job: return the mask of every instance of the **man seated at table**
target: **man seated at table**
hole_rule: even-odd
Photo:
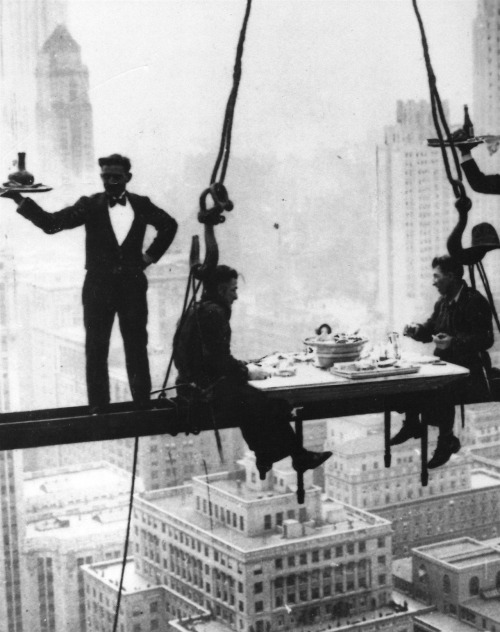
[[[405,327],[404,334],[420,342],[434,342],[436,346],[434,353],[439,359],[468,368],[470,373],[465,386],[461,382],[444,390],[438,401],[428,404],[427,409],[423,411],[423,421],[439,428],[437,447],[427,467],[431,469],[444,465],[460,448],[460,441],[453,433],[455,410],[455,402],[485,401],[489,399],[489,387],[485,370],[491,366],[487,350],[493,345],[492,314],[488,301],[477,291],[469,287],[463,279],[464,268],[460,263],[448,255],[433,258],[433,284],[441,296],[436,303],[431,317],[423,324],[413,323]],[[400,444],[411,438],[421,437],[422,431],[418,416],[415,412],[408,412],[400,430],[391,440],[391,445]]]
[[[205,282],[201,301],[192,306],[178,329],[174,341],[174,361],[178,371],[177,392],[190,398],[201,392],[208,397],[215,419],[229,419],[240,426],[243,437],[256,456],[256,463],[260,478],[264,480],[273,463],[291,455],[294,469],[301,472],[318,467],[331,456],[331,452],[314,452],[304,449],[299,443],[290,423],[292,418],[290,405],[285,401],[270,399],[264,394],[248,385],[248,380],[262,380],[270,375],[257,365],[237,360],[232,356],[230,347],[231,335],[230,321],[232,304],[237,298],[238,273],[228,266],[218,265]]]

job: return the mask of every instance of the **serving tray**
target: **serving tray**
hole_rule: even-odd
[[[48,192],[52,190],[52,187],[49,187],[40,183],[40,184],[29,185],[23,186],[22,185],[16,186],[4,186],[0,187],[0,196],[7,192],[30,193],[28,194]]]
[[[411,365],[407,366],[392,366],[384,368],[367,369],[363,370],[352,368],[349,369],[348,366],[334,365],[329,369],[332,374],[342,377],[355,380],[369,379],[376,378],[394,376],[398,375],[413,374],[420,371],[420,366],[415,366]]]

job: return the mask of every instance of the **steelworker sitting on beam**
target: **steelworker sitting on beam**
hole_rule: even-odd
[[[318,467],[331,456],[331,452],[314,452],[306,450],[299,442],[290,424],[292,417],[290,405],[286,401],[272,399],[248,385],[248,380],[264,380],[270,375],[257,365],[237,360],[231,354],[231,332],[230,321],[232,304],[237,298],[238,271],[224,265],[218,265],[205,280],[201,301],[193,305],[180,325],[174,340],[174,362],[178,371],[177,394],[191,398],[196,397],[197,393],[210,393],[209,399],[215,419],[227,419],[237,423],[248,446],[256,454],[256,464],[261,480],[265,479],[273,463],[291,455],[294,470],[301,472]]]
[[[465,367],[471,372],[464,387],[452,385],[442,390],[436,398],[429,400],[422,413],[424,423],[439,427],[437,447],[427,466],[430,470],[444,465],[452,455],[460,450],[460,442],[453,432],[455,413],[455,402],[487,401],[489,397],[489,387],[485,370],[490,364],[488,350],[493,344],[492,313],[487,300],[476,290],[468,286],[463,279],[464,269],[460,262],[448,255],[433,258],[432,264],[433,283],[440,295],[440,299],[436,302],[432,315],[423,323],[411,323],[405,327],[403,334],[421,342],[433,342],[435,346],[434,355],[441,360]],[[391,445],[401,444],[411,438],[418,438],[423,436],[418,414],[413,411],[408,411],[399,432],[391,440]]]

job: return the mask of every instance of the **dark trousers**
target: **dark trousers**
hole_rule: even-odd
[[[141,271],[121,271],[117,272],[101,271],[88,271],[84,283],[82,297],[86,338],[86,374],[89,406],[102,406],[110,402],[108,367],[108,357],[111,332],[115,315],[118,314],[120,330],[123,338],[128,378],[133,400],[137,402],[143,402],[149,399],[151,384],[147,351],[147,324],[148,312],[146,295],[148,286],[145,274]]]
[[[455,409],[458,404],[463,404],[490,401],[489,385],[481,365],[478,366],[468,367],[470,371],[469,377],[463,382],[452,383],[427,396],[423,402],[417,397],[413,405],[393,407],[400,412],[406,411],[406,420],[411,423],[418,421],[419,411],[423,421],[428,425],[438,427],[440,436],[446,436],[453,433],[455,414]]]
[[[295,433],[290,424],[291,416],[291,407],[286,401],[271,399],[264,394],[247,385],[233,385],[228,384],[223,387],[223,393],[218,393],[213,404],[216,424],[218,419],[229,419],[238,424],[246,443],[260,461],[271,464],[289,456],[297,454],[301,449],[298,443]]]

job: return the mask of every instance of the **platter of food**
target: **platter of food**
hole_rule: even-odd
[[[332,374],[354,380],[361,379],[367,379],[393,376],[417,373],[420,371],[420,366],[407,363],[393,361],[389,362],[385,361],[378,362],[370,361],[357,361],[353,362],[336,363],[329,369]]]
[[[344,362],[358,360],[361,354],[363,346],[368,342],[367,338],[356,335],[347,335],[343,333],[335,334],[322,334],[318,336],[307,338],[303,341],[306,346],[314,349],[316,352],[317,361],[320,367],[327,368],[336,362]]]

